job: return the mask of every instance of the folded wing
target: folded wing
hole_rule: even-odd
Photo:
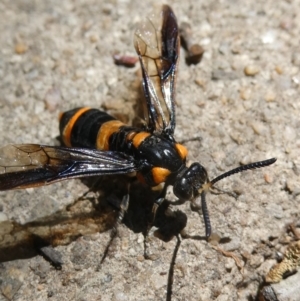
[[[128,173],[136,171],[137,169],[133,158],[119,152],[103,151],[79,148],[69,148],[49,146],[33,144],[22,144],[20,145],[10,145],[0,148],[0,190],[16,189],[40,186],[70,178],[75,178],[79,177]]]
[[[145,117],[148,128],[151,132],[170,135],[174,134],[175,124],[175,114],[174,101],[176,73],[180,44],[178,27],[176,18],[170,6],[164,5],[158,15],[154,14],[148,17],[144,22],[140,23],[135,33],[134,40],[134,44],[139,57],[142,70],[143,80],[143,86],[145,97]]]

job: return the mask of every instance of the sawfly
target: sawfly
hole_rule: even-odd
[[[144,97],[141,101],[144,109],[144,126],[138,127],[129,126],[100,110],[86,107],[76,108],[61,114],[59,124],[60,136],[64,146],[51,146],[35,144],[16,144],[5,146],[0,149],[0,190],[20,189],[41,186],[68,179],[81,177],[126,174],[134,175],[140,182],[153,188],[160,185],[160,193],[154,203],[156,208],[166,200],[167,186],[173,186],[173,191],[178,200],[177,204],[189,201],[196,205],[196,200],[201,199],[200,203],[205,225],[205,235],[207,239],[211,234],[211,226],[206,201],[206,195],[210,188],[224,178],[246,170],[264,167],[272,164],[277,160],[274,158],[248,164],[231,170],[209,181],[207,170],[200,163],[196,162],[187,167],[187,149],[175,140],[174,133],[176,124],[175,109],[175,86],[180,47],[179,31],[175,14],[169,6],[163,5],[158,16],[152,15],[139,25],[134,35],[134,45],[139,58],[142,72],[142,84]],[[125,202],[130,202],[128,196]]]

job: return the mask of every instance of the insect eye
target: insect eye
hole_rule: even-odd
[[[191,184],[185,176],[183,175],[182,177],[176,180],[173,187],[173,191],[174,193],[179,199],[184,200],[189,200],[192,198],[193,194],[193,188]]]
[[[192,180],[195,187],[196,188],[200,187],[201,186],[206,182],[208,181],[208,177],[206,169],[200,164],[198,163],[193,163],[188,169],[186,176]]]

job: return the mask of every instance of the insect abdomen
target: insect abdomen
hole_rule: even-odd
[[[60,134],[64,144],[69,147],[78,147],[95,148],[103,150],[109,150],[109,139],[111,135],[118,131],[120,127],[124,126],[124,124],[106,113],[99,110],[85,107],[81,107],[65,112],[60,115]]]

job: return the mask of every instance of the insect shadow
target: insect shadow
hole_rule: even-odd
[[[105,187],[99,199],[99,204],[111,206],[119,213],[122,205],[122,200],[127,193],[129,192],[130,201],[122,217],[122,221],[115,220],[115,225],[111,228],[112,236],[121,222],[129,229],[135,233],[142,233],[144,237],[144,254],[146,259],[149,259],[146,243],[150,228],[155,227],[154,236],[165,242],[172,240],[174,236],[178,236],[186,226],[187,222],[187,215],[179,209],[172,210],[170,207],[170,203],[166,199],[157,209],[154,216],[153,211],[153,207],[160,192],[158,191],[153,191],[149,186],[141,184],[137,179],[124,176],[98,178],[93,184],[91,180],[87,178],[84,182],[90,187],[90,192],[101,187]],[[105,254],[102,260],[102,262],[105,258]]]
[[[82,182],[88,187],[88,191],[93,193],[86,193],[77,199],[73,204],[62,210],[55,213],[49,217],[22,225],[14,221],[7,222],[6,228],[8,229],[0,245],[0,262],[4,262],[19,259],[31,258],[40,253],[56,267],[61,267],[62,261],[57,259],[57,252],[53,252],[49,256],[47,246],[55,246],[68,244],[82,236],[92,234],[98,232],[113,231],[118,221],[118,217],[122,198],[128,189],[128,177],[124,176],[115,176],[113,177],[95,177],[82,179]],[[148,233],[150,224],[152,224],[152,210],[154,202],[157,196],[157,192],[153,191],[148,187],[135,180],[129,179],[131,188],[129,192],[130,201],[129,206],[123,217],[123,222],[125,226],[135,233],[142,233],[146,239]],[[155,232],[157,237],[164,241],[169,241],[186,227],[187,217],[181,210],[169,211],[169,202],[163,202],[163,204],[158,208],[153,225],[157,228]]]

